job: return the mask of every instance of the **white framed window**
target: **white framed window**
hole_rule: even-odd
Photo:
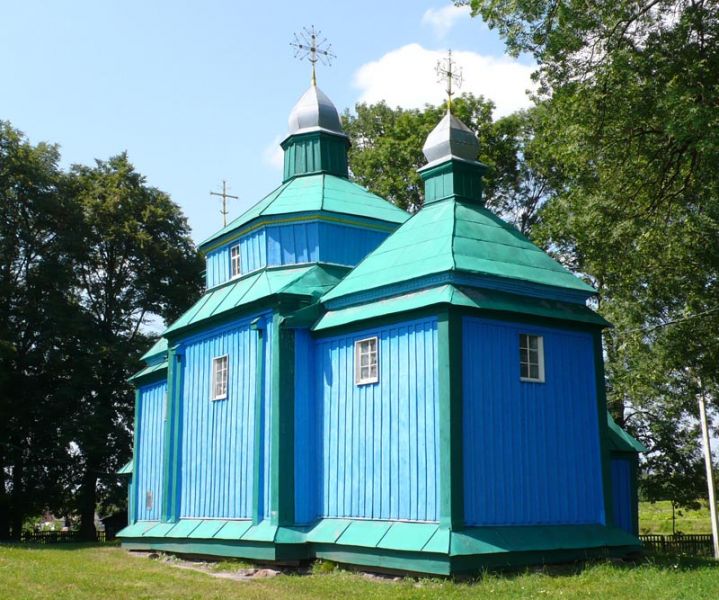
[[[528,334],[519,334],[520,360],[520,380],[527,382],[545,382],[544,361],[543,336]]]
[[[218,400],[227,398],[228,379],[228,355],[213,357],[212,374],[212,381],[211,400]]]
[[[355,384],[360,385],[374,383],[378,382],[378,337],[373,337],[356,341],[354,346],[355,352]]]
[[[230,258],[231,276],[232,278],[237,277],[241,274],[241,264],[240,245],[238,244],[230,247]]]

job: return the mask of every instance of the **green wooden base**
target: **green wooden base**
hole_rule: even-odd
[[[499,569],[609,557],[624,557],[641,551],[641,544],[636,538],[616,528],[597,525],[504,527],[476,527],[453,531],[431,523],[411,523],[341,519],[324,519],[309,527],[278,527],[266,521],[254,526],[250,521],[182,520],[176,523],[138,522],[119,533],[125,548],[132,550],[159,551],[181,554],[229,557],[271,562],[291,562],[321,558],[344,564],[389,571],[436,575],[468,574],[487,569]]]

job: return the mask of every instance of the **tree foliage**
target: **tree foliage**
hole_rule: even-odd
[[[423,110],[414,109],[390,108],[383,102],[374,105],[358,104],[353,115],[347,112],[343,115],[343,125],[352,142],[349,157],[351,175],[359,183],[398,206],[411,212],[419,210],[424,202],[424,187],[418,171],[427,162],[421,150],[428,136],[446,112],[446,106],[426,106]],[[485,182],[484,198],[488,206],[501,214],[525,233],[531,228],[539,208],[552,189],[552,169],[540,170],[536,168],[542,159],[534,149],[534,125],[538,110],[518,113],[493,121],[494,104],[480,97],[466,94],[453,101],[452,112],[476,134],[480,141],[480,154],[477,158],[489,166]]]
[[[166,194],[148,185],[123,154],[97,163],[94,167],[76,166],[66,173],[58,169],[58,149],[44,144],[33,146],[7,123],[0,123],[0,245],[3,255],[0,270],[0,537],[18,533],[25,516],[45,509],[79,512],[83,530],[89,537],[94,535],[94,514],[99,503],[116,501],[118,488],[115,472],[130,456],[133,398],[127,379],[138,367],[140,354],[149,344],[147,321],[158,318],[173,319],[200,294],[202,263],[192,244],[186,219]]]
[[[472,10],[503,36],[511,53],[531,52],[538,64],[539,99],[546,109],[537,130],[537,140],[563,180],[556,195],[544,206],[534,235],[572,268],[591,277],[600,291],[600,310],[618,327],[606,336],[610,398],[615,416],[643,434],[653,450],[649,455],[648,476],[679,480],[697,463],[696,444],[682,443],[679,457],[669,431],[681,432],[696,421],[696,397],[702,393],[709,401],[717,399],[719,342],[719,122],[719,6],[715,2],[684,0],[621,0],[612,3],[569,0],[471,0]]]

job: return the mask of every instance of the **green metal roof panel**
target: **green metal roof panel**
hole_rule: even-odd
[[[343,267],[316,265],[307,265],[300,267],[287,267],[262,270],[234,280],[222,286],[208,290],[202,298],[165,331],[164,335],[201,322],[212,317],[216,317],[231,310],[276,294],[291,294],[317,297],[330,288],[348,271]]]
[[[189,537],[192,532],[202,523],[202,519],[182,519],[175,524],[175,526],[164,536],[167,538],[182,538]]]
[[[511,312],[578,322],[607,327],[612,326],[603,317],[585,305],[571,302],[537,298],[529,298],[501,291],[471,288],[463,286],[458,286],[461,296],[454,295],[453,300],[454,304],[489,310],[504,312]]]
[[[423,548],[423,552],[447,554],[449,552],[450,542],[450,531],[442,528],[438,528],[434,535],[430,539]]]
[[[117,533],[117,537],[127,537],[125,538],[141,537],[144,533],[146,531],[154,527],[158,524],[158,521],[138,521],[127,526]]]
[[[532,315],[591,324],[605,327],[610,324],[591,309],[581,304],[536,298],[530,298],[494,290],[483,290],[447,284],[440,286],[376,301],[366,304],[357,305],[326,312],[314,326],[313,330],[317,331],[349,324],[355,322],[422,308],[443,303],[479,309]]]
[[[251,221],[262,216],[271,216],[306,212],[325,211],[368,218],[398,224],[405,222],[409,217],[408,213],[362,187],[346,179],[328,174],[315,174],[291,179],[276,189],[263,199],[225,227],[200,244],[201,249],[249,223]]]
[[[168,363],[165,359],[165,361],[151,365],[142,369],[130,377],[127,381],[134,381],[143,377],[156,373],[167,370]]]
[[[398,522],[393,524],[378,544],[377,547],[387,549],[406,551],[421,551],[434,535],[439,528],[438,524],[430,523],[420,523]]]
[[[168,341],[164,338],[159,338],[153,345],[140,359],[144,361],[155,356],[165,353],[168,349]]]
[[[334,543],[343,533],[348,527],[352,521],[348,519],[323,519],[316,524],[307,534],[307,541],[314,543]]]
[[[116,472],[116,474],[120,475],[131,474],[133,473],[133,460],[131,459]]]
[[[447,271],[452,271],[505,278],[593,294],[595,290],[570,272],[523,236],[514,228],[483,207],[454,200],[447,200],[425,206],[371,253],[341,282],[321,299],[325,301]]]
[[[340,545],[370,547],[376,547],[393,524],[389,521],[356,520],[351,523],[339,537],[335,543]]]
[[[244,541],[249,541],[270,542],[274,541],[278,528],[276,525],[272,525],[269,520],[264,520],[248,529],[243,535],[241,539]]]
[[[252,520],[242,520],[236,521],[227,521],[225,525],[213,536],[213,539],[236,540],[240,539],[252,525]]]
[[[156,526],[148,530],[143,533],[143,537],[165,537],[174,527],[176,523],[158,523]]]
[[[452,533],[450,555],[455,556],[530,551],[541,551],[619,546],[624,547],[640,547],[641,544],[637,538],[618,528],[608,526],[590,525],[498,527],[475,527]]]
[[[646,447],[638,440],[623,429],[614,421],[609,412],[607,412],[608,432],[609,436],[608,438],[610,449],[614,451],[623,452],[643,453],[648,451]]]
[[[188,538],[195,539],[210,539],[228,522],[225,520],[211,519],[213,520],[204,520],[195,528],[191,532],[188,536]]]

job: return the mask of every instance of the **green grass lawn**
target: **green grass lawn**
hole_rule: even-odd
[[[68,544],[52,546],[0,546],[0,598],[27,599],[50,598],[54,600],[96,598],[121,599],[223,599],[246,598],[363,598],[580,598],[630,598],[634,600],[688,599],[695,600],[719,598],[719,567],[709,560],[671,559],[636,566],[610,563],[592,564],[583,569],[567,566],[508,575],[488,574],[472,582],[458,583],[446,580],[405,578],[398,581],[371,579],[363,575],[333,568],[326,563],[315,567],[310,575],[284,574],[271,578],[239,581],[218,578],[208,574],[179,568],[170,562],[131,555],[117,546],[92,546]],[[221,563],[219,570],[238,569],[237,563]]]
[[[672,510],[670,501],[661,501],[656,503],[640,502],[639,513],[639,529],[641,534],[649,533],[666,534],[672,534]],[[711,533],[711,528],[708,505],[702,502],[702,509],[694,511],[677,511],[676,518],[676,530],[685,534],[704,533]]]

